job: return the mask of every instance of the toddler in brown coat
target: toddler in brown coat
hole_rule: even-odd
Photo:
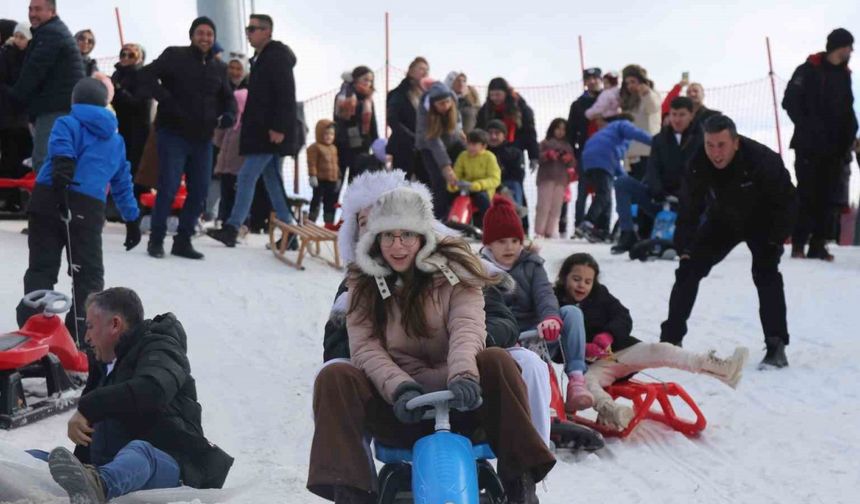
[[[337,201],[340,187],[340,179],[338,163],[338,150],[335,144],[335,123],[325,118],[317,122],[315,129],[316,142],[310,145],[307,150],[307,158],[309,182],[314,191],[310,207],[309,220],[314,223],[318,218],[320,201],[323,205],[323,218],[327,228],[333,228]]]

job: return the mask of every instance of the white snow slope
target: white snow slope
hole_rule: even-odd
[[[539,491],[542,503],[600,502],[627,503],[860,503],[860,428],[858,304],[860,297],[860,249],[835,248],[836,263],[786,259],[783,264],[792,343],[788,351],[791,366],[783,371],[759,372],[755,368],[762,355],[763,340],[757,311],[758,301],[750,274],[750,253],[741,245],[703,281],[684,348],[701,352],[713,348],[726,355],[737,345],[747,345],[753,353],[737,392],[707,377],[668,370],[651,371],[653,377],[682,383],[706,415],[709,425],[699,438],[690,439],[659,424],[645,422],[626,440],[609,440],[605,449],[591,455],[558,453],[559,462]],[[197,382],[207,436],[237,459],[226,486],[254,485],[234,502],[323,502],[304,490],[313,429],[311,414],[312,379],[321,361],[324,322],[342,274],[311,259],[303,273],[285,266],[264,249],[262,236],[232,250],[204,237],[194,243],[207,257],[198,262],[173,257],[157,260],[147,257],[144,243],[130,253],[123,250],[123,227],[110,223],[104,233],[106,286],[131,286],[141,295],[148,316],[172,310],[186,327],[193,373]],[[587,250],[600,260],[604,282],[631,309],[636,337],[655,342],[665,315],[675,267],[674,262],[641,263],[610,255],[607,246],[560,240],[543,246],[551,278],[568,253]],[[27,265],[27,238],[19,233],[23,221],[0,223],[0,330],[15,329],[14,307],[22,293],[22,277]],[[0,431],[0,446],[49,449],[57,445],[71,446],[65,434],[68,414],[13,431]],[[68,279],[62,276],[58,289],[68,292]]]

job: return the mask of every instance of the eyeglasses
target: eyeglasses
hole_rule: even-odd
[[[260,26],[250,25],[245,28],[245,33],[249,34],[253,33],[258,30],[263,30],[266,28],[262,26]]]
[[[404,246],[409,247],[417,243],[419,237],[418,233],[411,231],[401,231],[398,235],[390,231],[379,233],[379,242],[381,246],[387,248],[393,246],[395,239],[400,239],[401,244]]]
[[[133,53],[124,51],[120,53],[120,58],[134,58],[137,56]]]

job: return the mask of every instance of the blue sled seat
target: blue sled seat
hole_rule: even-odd
[[[393,448],[374,442],[375,454],[377,460],[385,464],[394,464],[408,462],[412,462],[412,449]],[[476,460],[480,461],[487,460],[491,460],[496,458],[494,453],[488,443],[473,444],[473,451]]]

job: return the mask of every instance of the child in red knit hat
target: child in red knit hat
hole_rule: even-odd
[[[543,265],[545,261],[530,247],[524,247],[525,235],[521,220],[512,201],[503,195],[496,195],[489,210],[485,214],[483,224],[483,242],[485,246],[481,252],[486,259],[509,273],[516,283],[516,288],[505,296],[505,301],[516,317],[521,332],[537,329],[539,335],[548,342],[550,351],[563,357],[565,372],[569,378],[565,409],[571,412],[592,407],[593,397],[585,385],[585,331],[582,313],[576,306],[567,306],[560,308]]]

